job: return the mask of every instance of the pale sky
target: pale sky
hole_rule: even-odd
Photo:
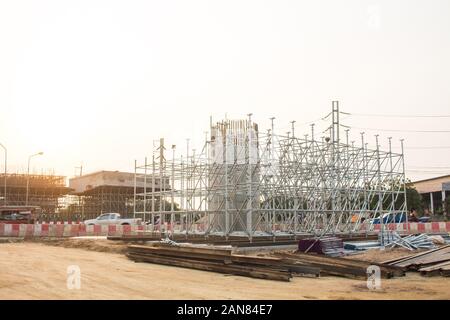
[[[276,128],[285,133],[289,128],[291,119],[301,123],[318,119],[330,112],[332,100],[340,100],[341,111],[368,114],[407,115],[450,115],[450,0],[412,0],[368,1],[364,0],[258,1],[171,0],[119,1],[104,0],[48,1],[0,0],[0,140],[8,149],[9,172],[26,172],[27,156],[42,150],[45,155],[33,159],[32,168],[35,172],[54,170],[56,174],[73,176],[75,166],[83,165],[85,173],[100,170],[134,171],[134,159],[142,160],[151,154],[152,141],[165,136],[167,146],[174,144],[184,153],[187,137],[199,148],[211,116],[218,121],[227,114],[228,118],[243,118],[250,112],[263,130],[269,127],[269,117],[276,116]],[[417,179],[450,173],[450,133],[383,132],[379,132],[383,148],[387,147],[387,137],[392,136],[396,148],[400,138],[405,138],[407,177]],[[374,118],[344,116],[343,123],[354,127],[405,130],[450,130],[450,118]],[[352,129],[352,138],[359,141],[359,131],[366,131],[370,144],[374,145],[373,130]],[[296,133],[310,132],[307,125],[297,125]],[[414,149],[425,146],[447,147],[442,149]],[[0,149],[0,169],[3,170],[3,154]],[[318,127],[325,128],[329,123],[319,122]]]

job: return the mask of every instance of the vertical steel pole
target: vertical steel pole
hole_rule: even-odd
[[[30,161],[32,156],[29,156],[28,158],[27,175],[26,193],[26,199],[25,203],[26,207],[28,205],[29,191],[29,175],[30,165]]]
[[[187,144],[186,147],[187,151],[186,156],[186,236],[188,235],[190,226],[190,222],[189,203],[191,195],[190,192],[190,172],[191,164],[189,158],[189,143],[190,139],[186,139]]]
[[[252,166],[251,155],[252,149],[251,151],[252,145],[252,131],[251,118],[252,114],[250,113],[248,116],[248,126],[247,130],[248,130],[247,134],[248,136],[247,140],[248,158],[247,162],[248,168],[248,181],[249,185],[248,190],[248,195],[249,199],[247,205],[247,215],[246,220],[247,228],[247,232],[249,235],[250,241],[252,241],[253,231],[253,226],[252,222],[253,214],[253,206],[252,183]]]
[[[223,149],[223,165],[225,172],[225,193],[224,197],[225,205],[225,234],[227,240],[230,230],[230,218],[229,214],[228,193],[228,164],[227,160],[228,146],[229,132],[228,123],[225,123],[225,125],[224,136],[225,140],[222,139],[222,143],[224,144]]]
[[[396,215],[395,210],[395,198],[394,193],[395,195],[394,188],[395,188],[393,176],[393,168],[392,149],[392,137],[388,137],[389,149],[389,156],[390,168],[389,179],[391,183],[391,210],[394,211],[394,215]],[[395,223],[395,218],[394,221]]]
[[[448,209],[446,205],[446,191],[445,189],[441,191],[441,195],[442,203],[443,212],[446,212]]]
[[[274,125],[274,121],[275,117],[270,117],[271,123],[271,130],[270,143],[271,143],[270,147],[271,151],[270,160],[270,165],[272,172],[272,177],[275,169],[274,165],[275,159],[275,138]],[[276,211],[275,206],[276,204],[274,188],[272,185],[271,192],[272,201],[271,207],[272,205],[271,220],[271,227],[272,233],[273,234],[275,239]],[[274,177],[271,178],[274,179]]]
[[[7,203],[7,149],[4,145],[0,143],[0,148],[1,146],[4,150],[4,204],[6,207]]]
[[[184,198],[186,190],[185,191],[184,176],[185,166],[184,168],[183,154],[180,157],[181,164],[180,162],[181,169],[180,178],[180,208],[181,212],[180,217],[181,221],[180,222],[181,226],[181,230],[179,231],[184,231],[185,225],[185,217],[186,219],[185,209],[186,207],[184,202]]]
[[[295,130],[294,132],[295,128],[295,122],[297,121],[293,120],[295,121],[291,121],[292,129],[292,138],[296,137],[295,136]]]
[[[173,234],[174,215],[174,203],[175,177],[175,145],[173,145],[172,148],[172,182],[170,187],[171,189],[171,205],[170,228],[170,229]]]
[[[151,215],[152,225],[152,233],[155,229],[155,158],[154,151],[153,149],[152,156],[152,205],[151,203],[152,207],[151,209],[152,211]],[[161,220],[161,216],[159,219],[159,224]]]
[[[430,192],[430,202],[431,210],[431,214],[434,215],[434,205],[433,192]]]
[[[408,211],[407,198],[406,187],[405,183],[406,183],[405,170],[405,166],[404,143],[404,139],[402,139],[400,140],[401,144],[401,148],[402,168],[402,185],[404,193],[404,207],[406,218],[406,222],[408,233],[409,235],[410,229],[408,221]]]
[[[137,183],[137,179],[136,175],[137,171],[137,160],[135,160],[134,163],[135,170],[134,171],[134,189],[133,206],[133,217],[135,220],[136,216],[136,201]]]
[[[29,191],[29,183],[30,173],[29,175],[30,167],[30,162],[32,157],[40,155],[43,155],[43,152],[40,152],[29,156],[28,159],[27,179],[26,196],[26,205],[28,205]]]
[[[377,177],[378,205],[377,205],[379,213],[380,221],[380,238],[381,248],[383,249],[385,245],[384,239],[384,235],[385,229],[383,218],[383,201],[381,193],[381,165],[380,161],[379,142],[378,140],[379,134],[375,135],[376,141],[377,164]]]
[[[361,138],[361,144],[362,160],[362,164],[363,184],[364,204],[361,207],[362,210],[366,210],[367,211],[371,210],[370,205],[368,199],[367,188],[368,190],[367,179],[367,171],[366,154],[364,138],[364,132],[360,132]],[[366,228],[366,234],[370,231]]]
[[[165,172],[164,143],[164,138],[160,138],[159,155],[159,177],[160,181],[159,202],[160,224],[160,228],[161,232],[163,227],[164,228],[164,232],[166,232],[165,227],[166,220],[165,213],[165,187],[166,189],[165,181],[166,183]]]
[[[147,200],[147,165],[148,167],[147,157],[145,157],[144,172],[144,197],[143,212],[144,210],[143,216],[143,220],[146,221]]]

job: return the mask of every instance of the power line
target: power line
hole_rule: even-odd
[[[450,133],[450,130],[407,130],[393,129],[389,129],[369,128],[365,128],[349,126],[344,126],[344,127],[362,130],[367,130],[385,132],[401,132],[420,133]]]
[[[411,150],[441,150],[450,149],[450,146],[414,146],[408,147],[410,146],[405,146],[404,149]],[[400,147],[394,146],[392,147],[394,148],[398,148]]]
[[[352,116],[369,117],[383,117],[402,118],[450,118],[450,115],[400,115],[390,114],[392,115],[386,114],[370,114],[356,113],[352,113],[342,112],[340,113]]]
[[[419,169],[441,169],[445,170],[449,169],[450,171],[450,167],[448,166],[411,166],[413,165],[409,166],[409,167]]]
[[[302,122],[303,123],[298,123],[298,125],[302,125],[313,124],[320,121],[324,121],[328,116],[324,116],[326,117],[322,117],[312,121]]]
[[[423,172],[450,172],[450,167],[449,169],[435,170],[429,169],[431,170],[421,169],[406,169],[406,171]]]
[[[434,149],[432,150],[439,149],[450,149],[450,146],[428,146],[416,147],[412,146],[414,147],[405,147],[405,149],[424,149],[429,150]]]
[[[405,170],[406,173],[410,175],[415,174],[428,174],[438,176],[445,176],[450,175],[450,170],[446,171],[430,171],[412,170]]]

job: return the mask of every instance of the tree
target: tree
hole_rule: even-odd
[[[448,217],[450,208],[450,197],[447,197],[445,201],[444,206],[445,206],[443,212],[447,213],[446,214],[446,217]]]
[[[416,209],[419,214],[423,213],[423,201],[422,197],[415,188],[407,184],[406,189],[406,194],[407,204],[409,209]]]

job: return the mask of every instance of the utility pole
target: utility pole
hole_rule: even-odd
[[[79,169],[79,176],[81,177],[83,172],[83,168],[82,164],[79,166],[75,167],[75,176],[77,175],[76,172],[77,169]]]
[[[81,200],[78,201],[78,205],[80,206],[81,206],[81,220],[84,221],[84,205],[85,207],[84,200],[84,195],[83,197],[83,203],[84,204],[80,205],[81,202]],[[81,166],[76,166],[74,171],[74,175],[76,178],[77,174],[77,169],[79,169],[80,170],[79,175],[80,178],[82,176],[83,168],[82,164],[79,165]]]
[[[26,194],[26,201],[25,205],[27,206],[28,205],[29,191],[29,184],[30,172],[29,174],[30,168],[30,164],[31,158],[36,156],[43,155],[43,152],[38,152],[38,153],[31,155],[28,158],[28,162],[27,177]]]
[[[340,140],[340,121],[339,117],[340,113],[339,108],[339,101],[332,101],[332,142],[335,143],[339,144]]]

